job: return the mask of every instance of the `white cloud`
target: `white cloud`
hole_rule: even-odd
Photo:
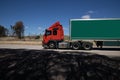
[[[64,27],[63,29],[66,30],[70,30],[68,28]]]
[[[41,30],[43,28],[39,27],[38,26],[38,30]]]
[[[91,14],[95,12],[91,10],[86,13]]]
[[[95,11],[90,10],[86,12],[86,15],[84,15],[80,18],[85,19],[90,19],[91,18],[91,14],[95,13],[93,12]]]
[[[25,29],[28,29],[30,27],[26,26],[25,25]]]
[[[80,18],[85,19],[90,19],[91,16],[89,15],[84,15]]]

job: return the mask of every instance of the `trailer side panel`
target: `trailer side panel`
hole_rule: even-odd
[[[70,23],[70,36],[71,40],[120,40],[120,19],[96,19],[98,20],[93,19],[89,19],[85,20],[81,19],[80,21],[80,19],[76,20],[72,20],[71,18]]]

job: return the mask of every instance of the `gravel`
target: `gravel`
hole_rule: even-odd
[[[76,52],[62,51],[64,52],[41,50],[35,50],[17,49],[0,49],[0,80],[120,80],[120,75],[119,77],[120,71],[120,60],[116,60],[112,58],[109,58],[106,56],[94,54],[90,54],[89,52]]]

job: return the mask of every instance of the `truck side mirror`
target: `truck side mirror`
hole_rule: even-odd
[[[46,32],[44,35],[47,36]]]
[[[47,29],[45,29],[45,34],[43,35],[47,36]]]

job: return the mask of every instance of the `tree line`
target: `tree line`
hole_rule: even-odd
[[[10,28],[12,32],[10,33],[10,30],[9,30],[3,26],[1,24],[0,27],[0,37],[4,37],[9,35],[10,34],[11,36],[18,37],[20,39],[24,38],[24,25],[22,21],[18,21],[15,23],[16,24],[12,26],[11,24]]]
[[[1,25],[0,26],[0,37],[7,36],[8,29]]]

